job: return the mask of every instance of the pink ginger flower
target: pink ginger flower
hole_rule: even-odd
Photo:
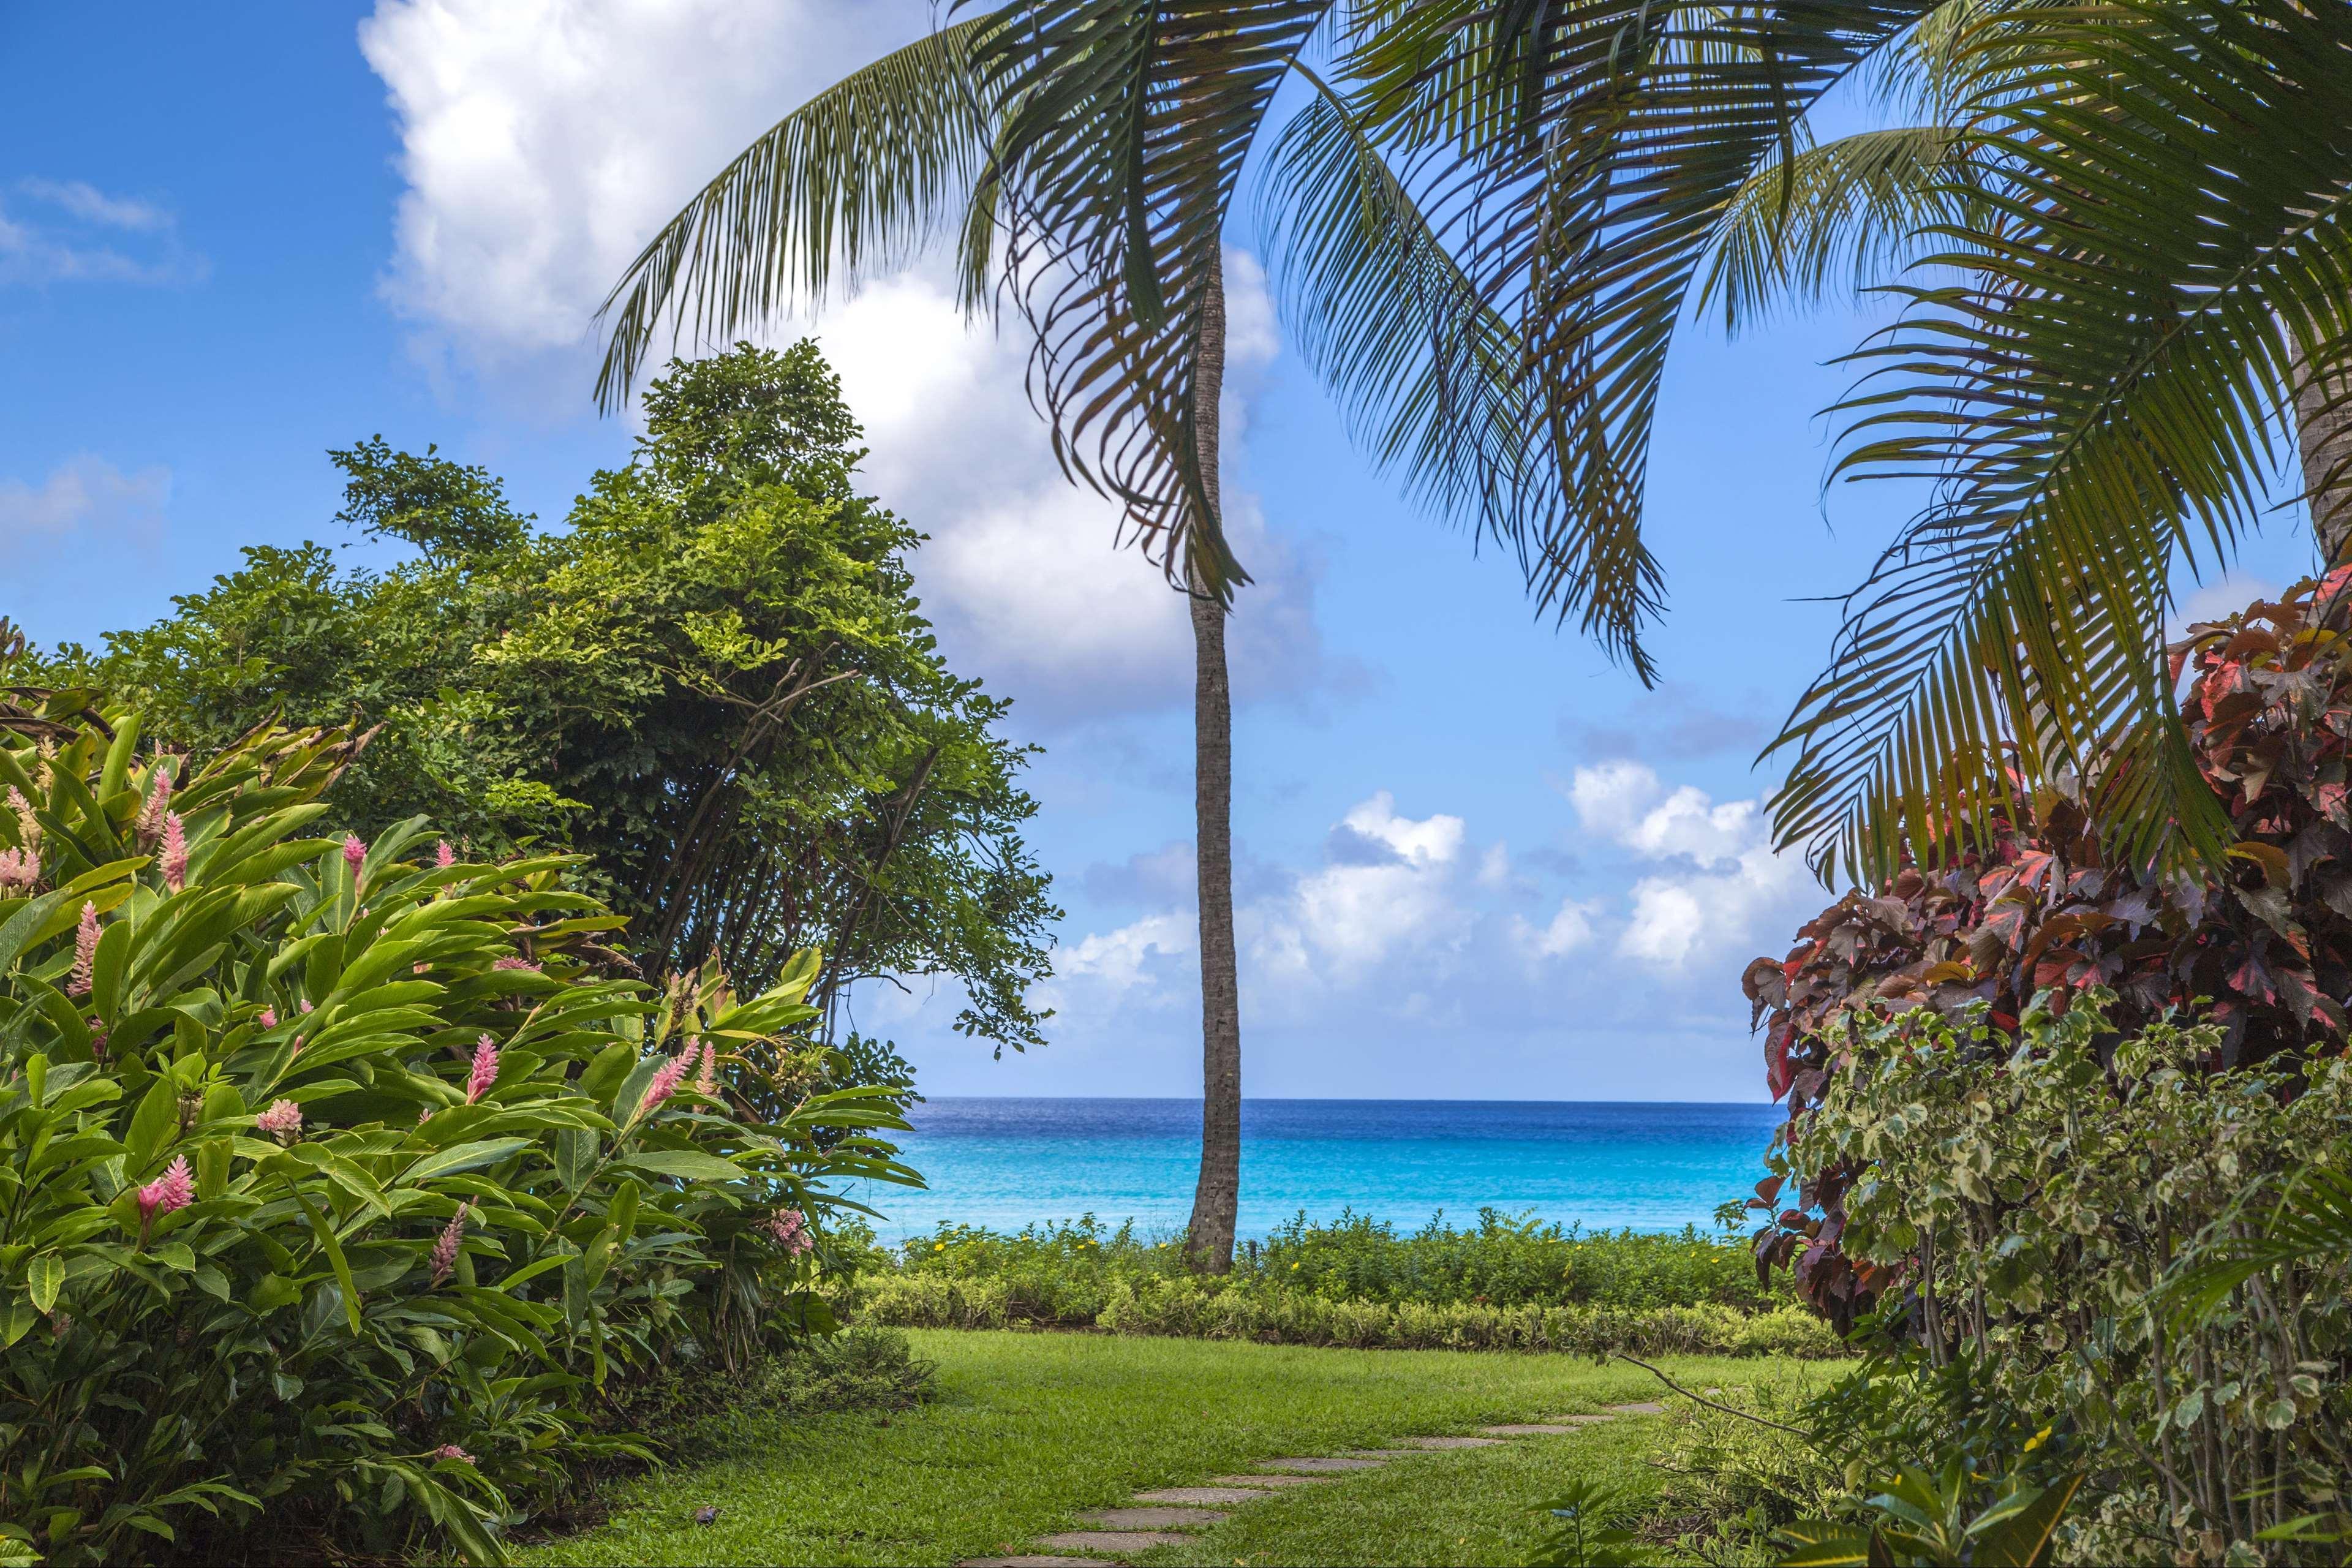
[[[506,955],[496,960],[492,966],[493,972],[509,971],[520,971],[533,973],[542,973],[542,965],[517,955]]]
[[[354,833],[348,833],[341,849],[344,859],[357,885],[368,850],[366,844]]]
[[[431,1107],[420,1108],[417,1117],[417,1125],[421,1127],[428,1122],[433,1113]]]
[[[76,939],[76,954],[68,986],[68,994],[78,997],[89,995],[94,984],[94,963],[100,934],[99,919],[94,901],[86,901],[80,915]]]
[[[265,1006],[258,1016],[257,1023],[265,1030],[276,1028],[278,1019],[273,1007]]]
[[[170,776],[159,763],[153,772],[153,780],[150,793],[136,824],[136,834],[142,843],[153,843],[163,831],[163,825],[173,786]]]
[[[462,1202],[432,1249],[430,1258],[434,1284],[437,1286],[445,1282],[454,1270],[458,1258],[464,1232],[470,1210],[470,1201]]]
[[[433,1451],[432,1457],[437,1460],[451,1460],[469,1465],[477,1464],[476,1458],[461,1447],[454,1444],[445,1444]]]
[[[476,1103],[493,1086],[499,1068],[499,1050],[491,1036],[484,1032],[479,1037],[468,1078],[467,1089],[467,1104]]]
[[[303,1118],[299,1106],[289,1099],[278,1099],[256,1118],[256,1125],[258,1130],[278,1137],[282,1143],[289,1144],[299,1137]]]
[[[815,1239],[807,1226],[805,1215],[798,1209],[780,1208],[772,1213],[763,1224],[763,1228],[783,1249],[789,1257],[799,1258],[814,1248]]]
[[[151,1225],[155,1218],[188,1206],[194,1196],[193,1178],[185,1156],[175,1157],[163,1174],[138,1190],[137,1200],[143,1226]]]
[[[101,1020],[92,1018],[89,1022],[90,1029],[90,1048],[94,1061],[103,1061],[107,1056],[108,1034],[100,1026]]]
[[[31,889],[39,880],[40,866],[37,855],[20,849],[0,850],[0,890],[14,888]]]
[[[686,1049],[662,1065],[649,1082],[636,1115],[642,1117],[650,1115],[676,1092],[693,1059],[697,1047],[690,1042]]]
[[[436,840],[435,862],[436,868],[445,870],[453,867],[456,862],[455,851],[446,839]]]
[[[33,806],[18,788],[13,785],[8,788],[6,800],[17,818],[20,847],[29,854],[37,854],[42,837],[42,830]]]
[[[314,1011],[314,1005],[307,999],[299,1002],[299,1011],[304,1014],[309,1014]]]
[[[176,893],[184,890],[188,868],[188,852],[182,821],[177,813],[166,813],[164,818],[160,865],[162,874],[169,889]]]
[[[708,1099],[717,1099],[717,1058],[715,1048],[704,1043],[701,1049],[700,1064],[696,1079],[696,1089],[698,1093]]]

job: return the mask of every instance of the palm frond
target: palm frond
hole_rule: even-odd
[[[1970,129],[2000,168],[1981,221],[1950,226],[1948,247],[1921,264],[1963,269],[1964,286],[1909,289],[1906,320],[1859,356],[1869,374],[1842,407],[1852,422],[1832,474],[1929,479],[1934,497],[1853,601],[1829,669],[1798,703],[1776,744],[1799,751],[1790,783],[1772,803],[1779,842],[1803,842],[1818,871],[1889,875],[1903,847],[1932,858],[1985,781],[2005,734],[2029,783],[2074,773],[2094,785],[2115,843],[2142,863],[2220,862],[2227,820],[2187,752],[2160,654],[2172,565],[2226,564],[2276,471],[2298,356],[2340,339],[2352,310],[2352,6],[2305,8],[2292,0],[2118,0],[2026,11],[1979,34],[1984,92]]]
[[[1225,542],[1213,489],[1202,473],[1195,403],[1203,307],[1238,172],[1275,93],[1306,40],[1329,10],[1329,0],[1253,0],[1244,4],[1137,0],[1032,0],[973,53],[990,99],[1009,107],[989,168],[1007,297],[1034,331],[1030,393],[1049,418],[1065,470],[1122,503],[1130,525],[1174,581],[1194,580],[1223,597],[1244,576]]]
[[[1281,314],[1304,358],[1335,396],[1355,437],[1384,469],[1399,472],[1423,504],[1517,551],[1523,569],[1531,568],[1528,520],[1548,515],[1558,500],[1540,442],[1529,442],[1537,417],[1519,374],[1523,356],[1507,323],[1482,302],[1345,100],[1309,68],[1297,67],[1316,94],[1281,131],[1262,164],[1255,195],[1257,223]],[[1660,574],[1645,551],[1632,573],[1654,605]]]
[[[845,78],[779,121],[727,166],[664,226],[630,265],[597,313],[613,325],[595,394],[608,412],[625,403],[659,335],[722,342],[797,306],[820,303],[831,289],[901,268],[946,224],[962,220],[996,140],[1002,107],[973,66],[973,51],[1000,29],[1007,12],[972,17],[922,37]]]
[[[1544,605],[1578,621],[1614,652],[1636,656],[1653,600],[1638,575],[1651,425],[1671,334],[1726,213],[1757,171],[1794,156],[1806,113],[1939,0],[1792,0],[1755,7],[1639,0],[1518,0],[1503,6],[1432,0],[1360,45],[1349,58],[1365,113],[1484,305],[1511,325],[1523,354],[1519,374],[1534,406],[1533,432],[1558,488],[1549,515],[1531,521],[1532,585]]]

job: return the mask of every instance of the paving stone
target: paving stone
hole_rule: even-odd
[[[1660,1415],[1664,1413],[1665,1407],[1663,1404],[1653,1402],[1639,1402],[1613,1405],[1606,1407],[1610,1412],[1624,1415]]]
[[[1424,1450],[1406,1447],[1402,1448],[1382,1448],[1353,1450],[1349,1457],[1387,1459],[1398,1458],[1415,1457]]]
[[[1268,1493],[1254,1487],[1246,1488],[1229,1485],[1172,1488],[1137,1492],[1134,1500],[1139,1504],[1216,1505],[1243,1504],[1263,1500]]]
[[[1020,1554],[961,1561],[956,1568],[1118,1568],[1110,1560],[1064,1555]]]
[[[1206,1509],[1162,1506],[1118,1508],[1081,1512],[1077,1517],[1084,1524],[1101,1529],[1134,1530],[1204,1528],[1231,1517],[1228,1513]]]
[[[1491,1437],[1462,1436],[1420,1437],[1402,1440],[1410,1447],[1425,1451],[1446,1450],[1499,1445],[1504,1439]]]
[[[1481,1427],[1480,1432],[1488,1436],[1505,1437],[1553,1435],[1562,1435],[1573,1432],[1588,1423],[1534,1423],[1496,1425]]]
[[[1246,1475],[1212,1477],[1207,1484],[1213,1487],[1254,1489],[1261,1491],[1301,1486],[1319,1485],[1337,1479],[1329,1476],[1307,1475],[1252,1474]]]
[[[1286,1470],[1308,1472],[1351,1471],[1376,1468],[1386,1461],[1378,1458],[1316,1457],[1293,1457],[1269,1459],[1260,1462],[1261,1470]]]
[[[1604,1423],[1617,1418],[1614,1415],[1604,1414],[1579,1413],[1551,1415],[1544,1418],[1547,1424],[1563,1426],[1585,1426]]]
[[[1124,1553],[1141,1552],[1158,1546],[1186,1542],[1191,1538],[1181,1533],[1148,1531],[1076,1531],[1046,1535],[1037,1539],[1035,1545],[1076,1551],[1094,1551]]]

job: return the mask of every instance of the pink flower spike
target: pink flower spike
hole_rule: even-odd
[[[159,763],[153,771],[153,782],[136,825],[136,833],[142,843],[152,843],[161,835],[173,790],[172,779]]]
[[[473,1456],[456,1444],[446,1444],[434,1450],[432,1457],[437,1460],[450,1460],[473,1466],[477,1463]]]
[[[256,1125],[258,1130],[278,1137],[281,1142],[289,1144],[299,1137],[303,1118],[299,1105],[289,1100],[280,1098],[257,1117]]]
[[[785,1208],[773,1211],[762,1226],[790,1257],[797,1258],[813,1249],[815,1241],[807,1227],[804,1215],[800,1210]]]
[[[348,834],[341,847],[342,856],[356,882],[367,854],[367,845],[355,834]]]
[[[493,972],[517,971],[541,973],[541,965],[517,955],[506,955],[496,960],[492,966]]]
[[[17,819],[20,847],[29,855],[37,856],[42,835],[42,830],[33,806],[18,788],[13,785],[7,790],[6,800]]]
[[[257,1023],[265,1030],[275,1028],[278,1021],[274,1008],[265,1006],[258,1016]]]
[[[446,839],[436,841],[436,869],[449,869],[457,862],[454,850]]]
[[[716,1099],[718,1087],[716,1079],[717,1058],[715,1048],[704,1044],[702,1050],[699,1068],[696,1079],[696,1091],[706,1099]]]
[[[143,1225],[152,1223],[153,1219],[186,1207],[193,1199],[194,1189],[192,1173],[184,1156],[176,1157],[163,1175],[139,1189],[137,1199]]]
[[[89,996],[93,987],[95,957],[100,933],[100,922],[94,901],[86,901],[80,915],[76,939],[75,959],[67,989],[69,996]]]
[[[313,1004],[307,999],[299,1002],[299,1011],[304,1014],[311,1013],[314,1009]]]
[[[635,1114],[638,1118],[650,1115],[673,1095],[690,1064],[696,1047],[690,1044],[684,1052],[665,1061],[648,1083],[644,1098]]]
[[[479,1037],[467,1082],[467,1103],[476,1103],[493,1085],[499,1068],[499,1050],[490,1035],[484,1033]]]
[[[168,889],[175,893],[184,890],[188,864],[188,852],[182,820],[176,813],[166,813],[164,819],[160,868]]]
[[[432,1110],[431,1107],[420,1108],[417,1117],[417,1125],[421,1127],[428,1122],[432,1115]]]
[[[298,1036],[292,1039],[289,1053],[289,1061],[295,1057],[299,1057],[304,1047],[304,1037]]]
[[[446,1281],[456,1267],[470,1207],[470,1201],[462,1202],[432,1249],[430,1257],[434,1285],[437,1286]]]
[[[40,870],[37,856],[20,849],[0,849],[0,890],[15,888],[30,889],[38,882]]]

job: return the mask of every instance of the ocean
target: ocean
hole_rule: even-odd
[[[1244,1105],[1239,1235],[1262,1237],[1300,1212],[1320,1223],[1349,1210],[1414,1230],[1441,1211],[1455,1226],[1473,1224],[1481,1206],[1598,1229],[1675,1230],[1689,1223],[1706,1228],[1717,1204],[1750,1195],[1781,1108],[1766,1104],[1317,1100],[1247,1100]],[[925,1191],[862,1184],[847,1194],[884,1213],[876,1227],[886,1241],[929,1232],[943,1221],[1004,1230],[1092,1215],[1112,1226],[1129,1220],[1155,1239],[1181,1233],[1189,1214],[1198,1170],[1200,1101],[1176,1099],[940,1098],[916,1106],[903,1156],[929,1184]]]

